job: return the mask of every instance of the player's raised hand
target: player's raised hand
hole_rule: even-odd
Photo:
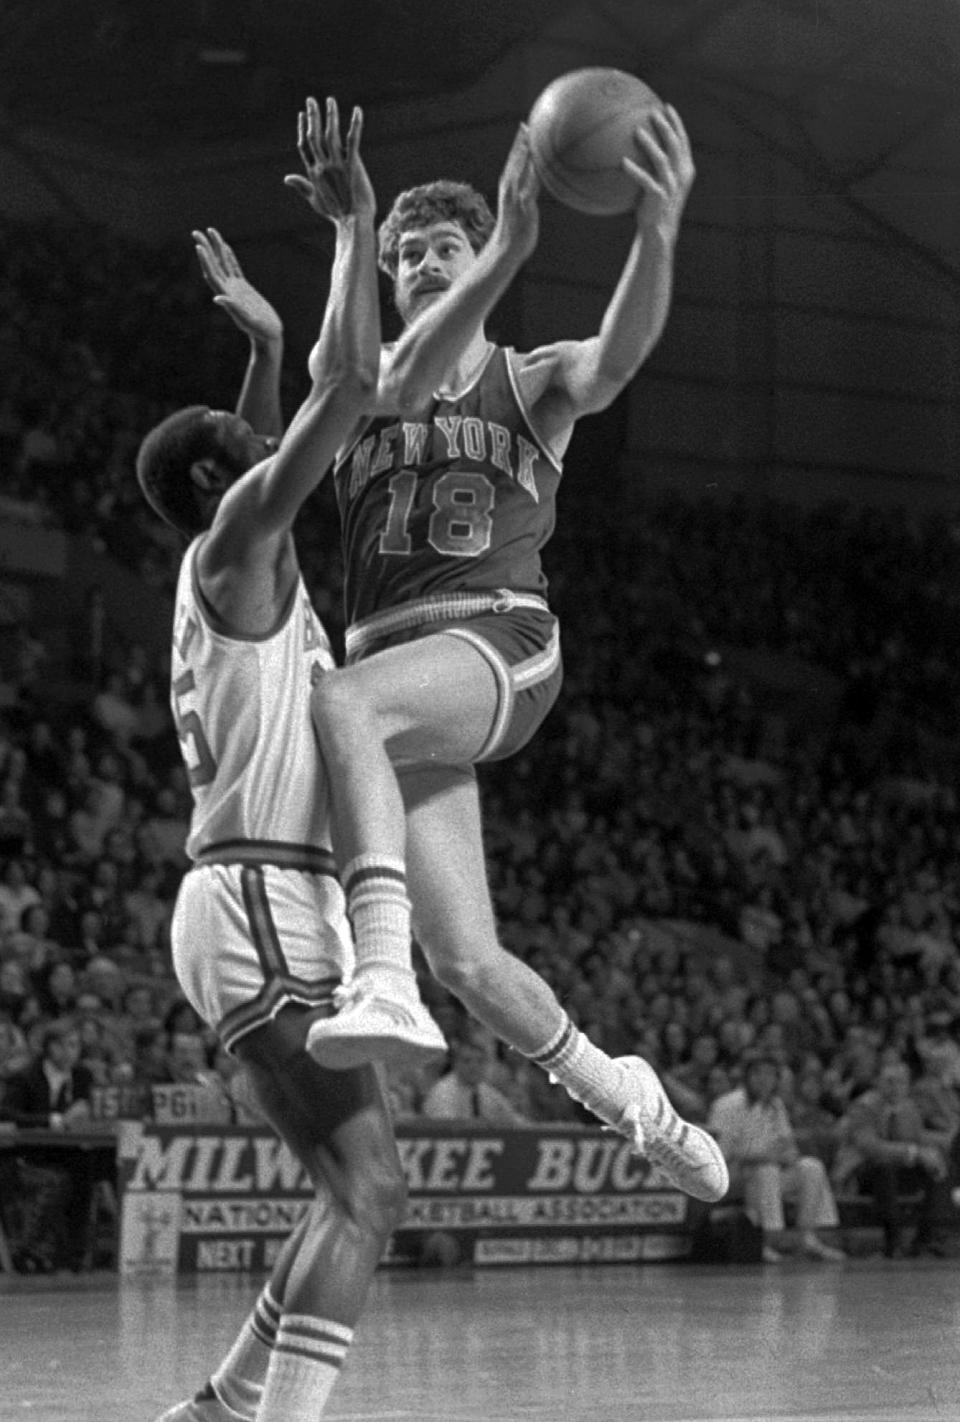
[[[677,232],[685,203],[696,174],[689,140],[678,112],[669,104],[653,110],[648,119],[638,125],[635,134],[637,158],[625,157],[622,161],[623,168],[639,186],[638,223],[641,230],[659,227],[672,237]]]
[[[198,259],[204,278],[214,293],[214,303],[223,308],[238,327],[254,342],[265,345],[282,341],[283,329],[281,320],[275,309],[245,277],[234,251],[217,230],[211,227],[205,231],[197,230],[192,233]]]
[[[354,106],[345,142],[341,137],[339,111],[335,99],[327,98],[324,118],[316,100],[308,97],[304,110],[298,114],[298,149],[305,173],[288,175],[284,179],[285,184],[298,192],[316,212],[334,222],[349,216],[375,217],[376,201],[371,181],[361,158],[359,148],[363,124],[362,109]]]
[[[539,233],[539,208],[538,203],[540,184],[533,161],[527,125],[521,124],[512,144],[499,180],[498,207],[495,235],[508,245],[517,249],[524,260],[530,255],[536,246]]]

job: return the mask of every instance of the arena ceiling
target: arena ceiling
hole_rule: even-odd
[[[684,92],[695,92],[738,125],[747,139],[786,159],[810,189],[838,192],[954,274],[960,265],[960,0],[608,0],[564,6],[557,0],[7,0],[0,10],[0,138],[15,143],[24,128],[65,130],[118,152],[269,137],[308,93],[341,95],[368,105],[453,91],[473,83],[516,44],[535,41],[569,11],[580,17],[567,68],[632,54],[638,74],[668,76]]]

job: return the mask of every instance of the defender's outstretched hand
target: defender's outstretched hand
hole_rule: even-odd
[[[255,343],[265,345],[281,341],[283,336],[282,322],[275,309],[245,277],[233,250],[216,229],[211,227],[204,232],[196,229],[192,234],[199,263],[205,280],[214,292],[214,303],[223,308],[238,327]]]
[[[509,152],[499,181],[498,208],[495,233],[505,245],[518,249],[524,261],[535,249],[539,233],[539,209],[538,202],[540,183],[533,161],[527,125],[521,123]]]
[[[305,109],[298,114],[298,147],[305,174],[286,175],[284,183],[297,191],[318,214],[334,222],[350,216],[374,218],[376,201],[371,181],[359,153],[363,122],[362,109],[354,107],[345,143],[341,138],[339,113],[336,101],[329,97],[326,102],[325,122],[321,122],[320,108],[315,98],[307,98]]]
[[[696,174],[689,140],[678,112],[667,103],[661,109],[652,111],[649,119],[636,126],[635,139],[639,162],[626,156],[621,165],[639,186],[638,224],[641,230],[659,227],[670,236],[676,235],[685,203]]]

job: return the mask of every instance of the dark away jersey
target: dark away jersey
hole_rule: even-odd
[[[369,422],[338,463],[335,480],[342,525],[345,571],[345,610],[348,626],[382,610],[434,594],[500,589],[543,594],[546,588],[539,552],[552,534],[561,466],[535,434],[521,400],[512,366],[514,352],[495,346],[471,383],[456,399],[434,398],[411,419],[379,418]]]

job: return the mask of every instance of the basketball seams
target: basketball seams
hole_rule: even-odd
[[[563,74],[543,91],[531,110],[529,124],[531,151],[545,189],[560,202],[591,215],[614,215],[631,210],[637,203],[637,188],[621,167],[624,155],[643,161],[632,140],[636,126],[660,100],[641,79],[622,71],[594,68]]]

